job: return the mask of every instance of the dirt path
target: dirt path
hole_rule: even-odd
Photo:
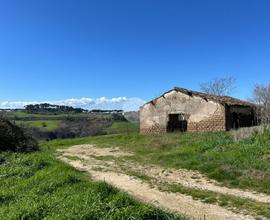
[[[137,178],[125,173],[125,170],[129,170],[139,172],[161,181],[180,184],[186,187],[232,195],[244,198],[249,198],[256,201],[269,203],[270,197],[266,195],[248,191],[244,191],[237,189],[232,189],[221,186],[216,181],[207,179],[205,176],[197,172],[181,169],[167,169],[165,170],[158,166],[137,164],[125,160],[123,164],[116,162],[120,160],[109,160],[112,158],[121,158],[124,156],[132,156],[132,153],[124,152],[117,148],[97,148],[92,145],[78,145],[64,150],[60,150],[61,154],[60,159],[70,164],[76,168],[82,170],[89,172],[94,180],[99,181],[105,181],[129,193],[139,199],[148,203],[154,204],[163,208],[181,213],[194,219],[209,219],[213,220],[226,219],[254,219],[253,217],[242,214],[236,214],[231,211],[217,205],[207,204],[197,200],[192,199],[192,197],[178,193],[169,193],[158,190],[158,188],[147,183]],[[102,159],[98,157],[108,157]]]
[[[225,187],[216,181],[210,179],[198,172],[184,169],[166,169],[156,166],[148,166],[146,165],[142,166],[133,164],[135,166],[129,166],[129,169],[143,172],[147,172],[148,176],[159,179],[165,182],[176,184],[180,184],[186,187],[191,188],[202,190],[205,190],[228,195],[235,196],[246,199],[250,199],[259,202],[266,203],[270,203],[270,196],[261,193],[249,191],[246,191],[238,189]]]

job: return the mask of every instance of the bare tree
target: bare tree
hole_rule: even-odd
[[[235,87],[235,83],[236,79],[234,77],[230,76],[231,77],[217,78],[216,78],[208,82],[200,84],[200,88],[202,92],[204,92],[208,94],[222,96],[229,95]]]
[[[252,100],[257,104],[256,114],[257,116],[258,122],[264,125],[269,124],[270,122],[270,84],[266,85],[262,85],[256,84],[254,87]]]

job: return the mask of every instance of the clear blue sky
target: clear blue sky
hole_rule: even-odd
[[[180,86],[195,90],[199,90],[199,84],[215,77],[230,75],[237,77],[237,89],[231,94],[237,97],[246,98],[250,96],[254,83],[270,83],[270,1],[256,0],[251,1],[245,0],[162,0],[43,0],[0,0],[0,102],[6,101],[57,100],[86,97],[95,98],[104,96],[109,98],[118,97],[138,97],[144,100],[148,100],[175,86]]]

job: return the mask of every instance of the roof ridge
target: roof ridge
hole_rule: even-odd
[[[207,94],[207,93],[190,90],[180,87],[175,87],[173,88],[177,91],[183,92],[188,91],[188,92],[193,94],[196,95],[196,94],[201,97],[206,98],[214,99],[214,101],[217,101],[225,104],[232,105],[252,106],[256,105],[252,103],[245,100],[241,100],[241,99],[226,95],[221,96],[219,95]],[[225,100],[220,100],[222,99],[227,99]]]
[[[256,105],[252,103],[244,100],[238,99],[240,98],[235,98],[231,96],[221,96],[209,94],[202,92],[195,91],[180,87],[175,86],[174,88],[169,90],[156,98],[144,104],[148,104],[151,103],[156,100],[162,97],[164,97],[164,95],[172,91],[176,91],[184,93],[191,96],[194,95],[196,95],[207,100],[211,100],[222,104],[226,104],[232,106],[246,106],[253,107]]]

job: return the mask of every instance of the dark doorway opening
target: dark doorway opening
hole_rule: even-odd
[[[169,120],[167,126],[167,131],[170,132],[179,131],[183,132],[187,131],[187,120],[184,119],[184,115],[182,114],[169,114]]]
[[[233,129],[238,129],[240,127],[239,122],[239,117],[237,113],[232,113],[231,118],[232,116],[232,125]]]
[[[232,127],[233,129],[237,129],[241,127],[248,127],[253,126],[255,125],[254,120],[254,116],[253,114],[247,115],[239,113],[232,113],[231,117],[232,119]]]
[[[249,127],[257,125],[256,120],[255,114],[254,110],[249,108],[245,110],[243,107],[242,109],[246,111],[239,111],[241,110],[239,106],[238,108],[239,108],[238,112],[230,108],[232,107],[226,106],[226,130],[235,129],[237,129],[243,127]]]

